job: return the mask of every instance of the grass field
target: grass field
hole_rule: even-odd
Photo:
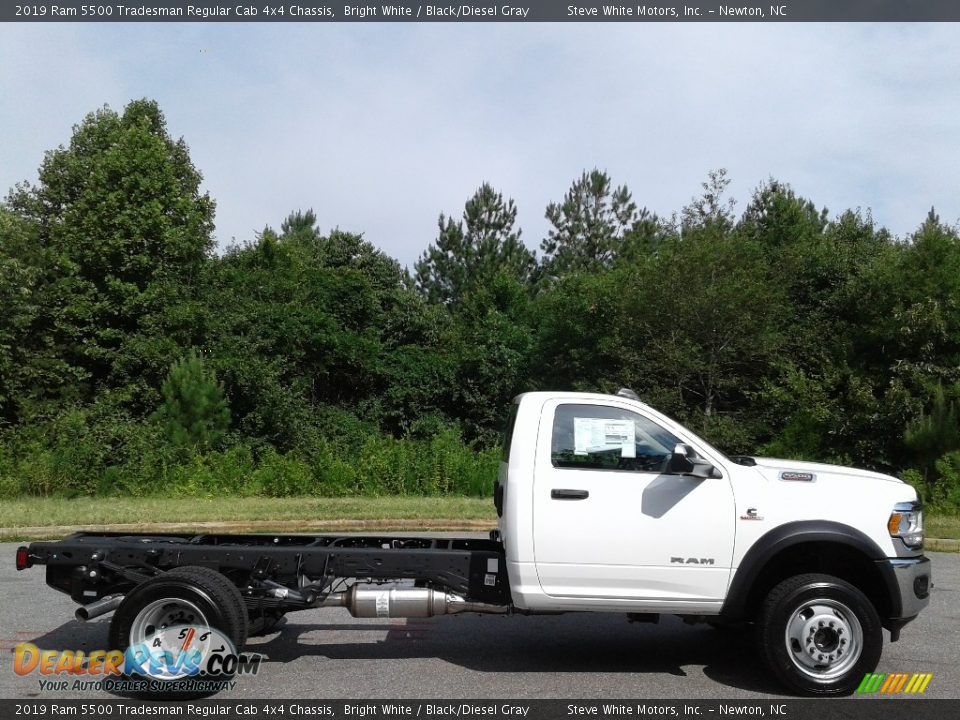
[[[131,531],[157,526],[172,532],[176,523],[186,530],[212,525],[229,525],[220,532],[284,530],[290,532],[329,528],[340,530],[373,528],[386,530],[478,529],[495,526],[497,520],[491,498],[453,497],[272,498],[75,498],[29,498],[0,501],[0,539],[23,539],[60,536],[79,526],[125,525]],[[950,540],[960,540],[960,512],[926,514],[926,537]]]
[[[952,513],[931,513],[925,511],[925,530],[926,536],[931,538],[952,539],[956,540],[960,538],[960,511],[955,511]]]
[[[70,528],[79,526],[183,524],[184,528],[203,527],[202,523],[226,523],[255,530],[283,529],[291,532],[323,527],[336,520],[338,529],[373,527],[405,529],[448,527],[452,529],[496,526],[496,516],[491,499],[462,497],[266,498],[200,498],[30,498],[0,501],[0,537],[7,539],[22,539],[62,535]],[[37,528],[51,528],[48,533]]]

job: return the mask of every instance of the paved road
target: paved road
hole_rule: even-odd
[[[363,620],[352,618],[343,608],[292,613],[282,632],[251,640],[246,649],[267,654],[268,660],[257,677],[243,679],[234,690],[218,698],[593,698],[760,698],[777,696],[781,692],[758,664],[750,638],[664,617],[659,625],[628,624],[622,615],[582,614],[542,617],[457,616],[418,620]],[[40,693],[36,677],[18,677],[12,671],[12,647],[19,642],[32,642],[43,648],[94,650],[105,648],[109,616],[86,624],[73,620],[74,605],[69,598],[45,587],[42,567],[18,573],[13,568],[14,543],[0,544],[0,644],[0,698],[53,697],[93,698],[96,693]],[[900,643],[886,644],[879,672],[934,672],[926,696],[960,699],[960,554],[932,553],[935,584],[931,606],[905,630]]]

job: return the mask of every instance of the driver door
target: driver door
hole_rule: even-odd
[[[546,594],[558,597],[587,597],[632,600],[719,600],[724,597],[730,572],[735,526],[735,506],[728,477],[703,479],[667,473],[667,466],[675,445],[689,442],[625,403],[596,401],[588,403],[555,400],[545,403],[537,443],[534,484],[534,556],[540,584]]]

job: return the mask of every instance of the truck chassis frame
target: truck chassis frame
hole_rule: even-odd
[[[186,534],[140,535],[78,532],[57,542],[36,542],[18,552],[18,565],[46,565],[46,583],[86,607],[98,607],[96,603],[122,596],[141,583],[164,572],[186,566],[203,566],[226,576],[239,590],[249,610],[287,611],[320,606],[339,583],[413,580],[418,587],[450,593],[471,604],[508,607],[511,599],[503,545],[495,539],[327,535],[252,535]],[[86,619],[103,613],[95,611],[84,614],[82,607],[77,616]]]

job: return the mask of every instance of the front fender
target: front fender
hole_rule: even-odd
[[[901,617],[903,609],[898,580],[885,554],[875,542],[862,532],[853,527],[832,521],[819,520],[789,522],[771,530],[756,540],[745,555],[735,571],[720,614],[733,619],[747,619],[757,599],[755,590],[765,573],[772,572],[776,574],[777,568],[769,566],[777,556],[790,548],[813,543],[838,545],[854,550],[868,560],[881,580],[889,602],[889,618]]]

